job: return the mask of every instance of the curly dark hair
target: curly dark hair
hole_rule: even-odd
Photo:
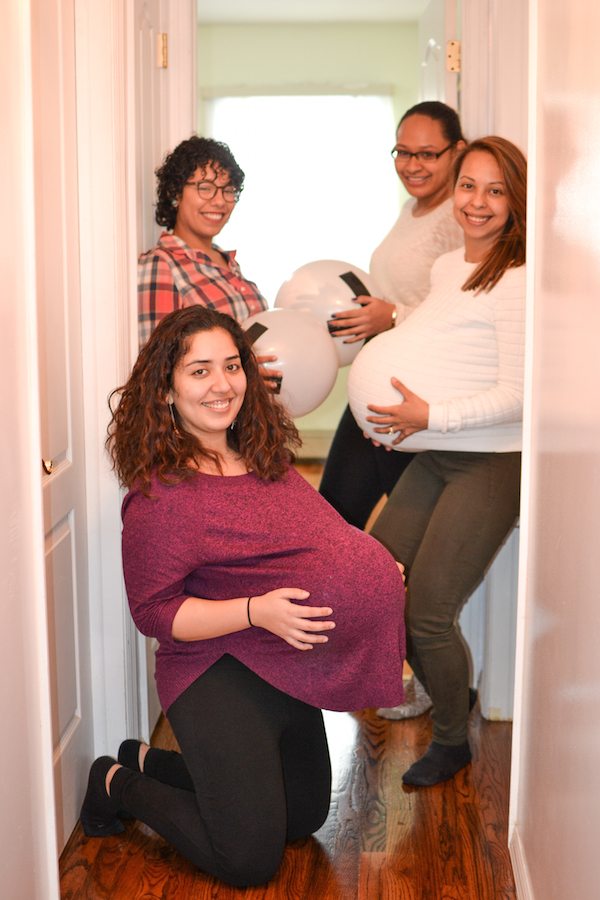
[[[163,318],[140,353],[126,384],[111,393],[109,403],[112,415],[106,445],[121,484],[129,488],[136,486],[149,496],[152,474],[165,483],[178,483],[194,475],[203,460],[211,460],[222,474],[221,458],[219,454],[202,446],[198,439],[186,431],[178,416],[174,427],[166,397],[173,386],[173,374],[179,362],[188,350],[191,337],[198,332],[222,329],[231,336],[239,353],[247,384],[244,400],[236,419],[235,429],[227,429],[227,444],[238,452],[250,470],[265,480],[280,480],[296,457],[294,451],[301,443],[296,427],[283,408],[266,388],[247,335],[231,316],[197,305],[172,312]],[[115,396],[121,397],[117,407],[112,409]]]
[[[210,165],[216,170],[227,172],[233,187],[240,191],[243,189],[245,174],[236,161],[227,144],[211,139],[194,135],[183,141],[172,151],[166,155],[161,166],[155,172],[157,179],[157,200],[155,214],[155,219],[158,225],[173,229],[176,221],[177,209],[172,203],[180,198],[185,183],[193,174],[197,168],[204,169]]]
[[[458,156],[454,165],[454,186],[457,182],[464,162],[472,152],[482,152],[490,154],[499,165],[506,188],[506,195],[510,212],[502,233],[488,254],[477,267],[462,287],[464,291],[471,290],[488,292],[500,279],[507,268],[519,267],[525,264],[526,258],[527,167],[527,161],[521,150],[513,143],[499,136],[487,136],[471,142]]]

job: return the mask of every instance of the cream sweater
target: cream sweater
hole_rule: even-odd
[[[433,263],[442,254],[463,246],[463,234],[453,215],[453,199],[449,198],[425,216],[412,216],[416,201],[411,197],[404,205],[398,219],[390,231],[373,253],[370,264],[370,272],[379,290],[378,296],[396,304],[397,310],[396,326],[405,319],[421,302],[428,294],[430,287],[430,276]]]

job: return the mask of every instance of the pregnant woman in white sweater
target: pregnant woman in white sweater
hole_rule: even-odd
[[[396,330],[377,337],[356,358],[348,388],[353,399],[353,375],[364,391],[366,353],[373,359],[394,359],[394,370],[387,373],[400,402],[380,406],[374,396],[367,419],[389,447],[416,452],[371,532],[406,566],[408,591],[407,620],[409,639],[407,659],[433,700],[433,739],[427,752],[402,776],[406,784],[425,786],[445,781],[472,759],[466,732],[470,698],[467,656],[455,623],[461,607],[481,578],[518,515],[523,381],[525,276],[526,160],[516,146],[501,138],[491,137],[472,142],[457,161],[453,211],[465,237],[465,248],[441,256],[433,266],[430,295]]]

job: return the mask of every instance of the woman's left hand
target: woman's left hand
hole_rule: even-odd
[[[281,381],[283,373],[280,371],[264,365],[268,362],[273,362],[277,360],[277,355],[263,355],[256,357],[259,368],[259,373],[264,380],[268,389],[274,393],[278,393],[281,386]]]
[[[391,385],[403,395],[404,401],[400,404],[386,407],[369,404],[368,409],[378,415],[367,416],[367,421],[372,423],[376,426],[374,430],[380,434],[388,434],[397,433],[391,445],[397,445],[411,435],[428,427],[429,411],[429,404],[423,399],[411,391],[394,376],[391,380]]]

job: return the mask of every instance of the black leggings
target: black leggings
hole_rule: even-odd
[[[376,447],[364,437],[350,410],[347,406],[338,425],[325,466],[319,492],[346,521],[360,529],[364,529],[371,513],[382,496],[390,495],[398,479],[415,454],[397,451],[388,451],[383,447]]]
[[[279,867],[286,843],[312,834],[323,824],[328,814],[332,773],[321,711],[275,689],[234,658],[226,655],[195,681],[170,707],[167,715],[182,753],[152,749],[147,753],[143,775],[122,767],[114,774],[110,792],[123,809],[154,829],[203,871],[235,886],[260,885],[271,879]]]

